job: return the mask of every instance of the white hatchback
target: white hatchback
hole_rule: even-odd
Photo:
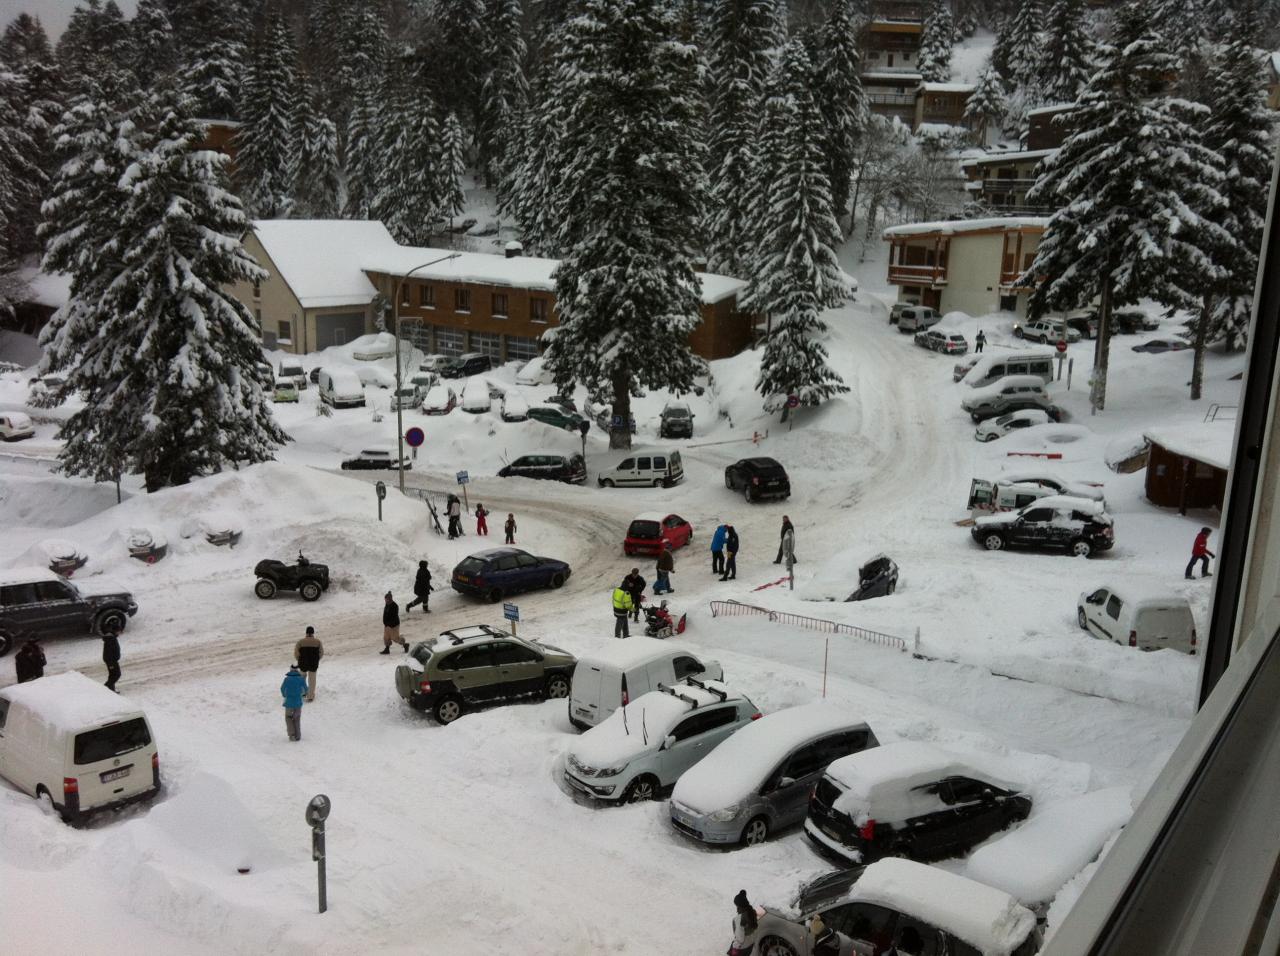
[[[0,417],[0,440],[7,441],[15,441],[34,437],[34,428],[31,420],[26,414],[17,412],[1,412]]]

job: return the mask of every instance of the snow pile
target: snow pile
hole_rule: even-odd
[[[20,527],[64,527],[78,523],[116,505],[114,487],[84,480],[47,477],[42,478],[5,474],[0,480],[0,522],[7,528]]]
[[[116,721],[138,714],[139,708],[134,703],[78,672],[70,671],[6,688],[4,693],[9,700],[27,708],[45,725],[60,731],[72,732],[110,721]]]

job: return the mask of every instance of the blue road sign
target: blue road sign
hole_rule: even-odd
[[[456,480],[459,485],[466,485],[469,481],[469,475],[467,471],[459,471],[456,475]]]
[[[517,622],[520,621],[518,604],[504,603],[503,610],[504,618],[509,621]]]

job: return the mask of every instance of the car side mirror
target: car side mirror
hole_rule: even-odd
[[[678,740],[674,735],[668,735],[664,740],[661,749],[668,750],[672,748]]]
[[[793,785],[797,782],[795,778],[788,776],[783,776],[778,782],[777,789],[782,789]]]

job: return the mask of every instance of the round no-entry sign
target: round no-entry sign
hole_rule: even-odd
[[[1056,344],[1056,349],[1058,353],[1065,353],[1067,350],[1067,342],[1064,340],[1059,340]]]
[[[405,434],[405,441],[412,447],[418,447],[422,445],[425,439],[425,433],[421,428],[415,426],[407,430]]]
[[[800,403],[799,397],[793,393],[787,396],[787,407],[792,409],[797,408]]]

